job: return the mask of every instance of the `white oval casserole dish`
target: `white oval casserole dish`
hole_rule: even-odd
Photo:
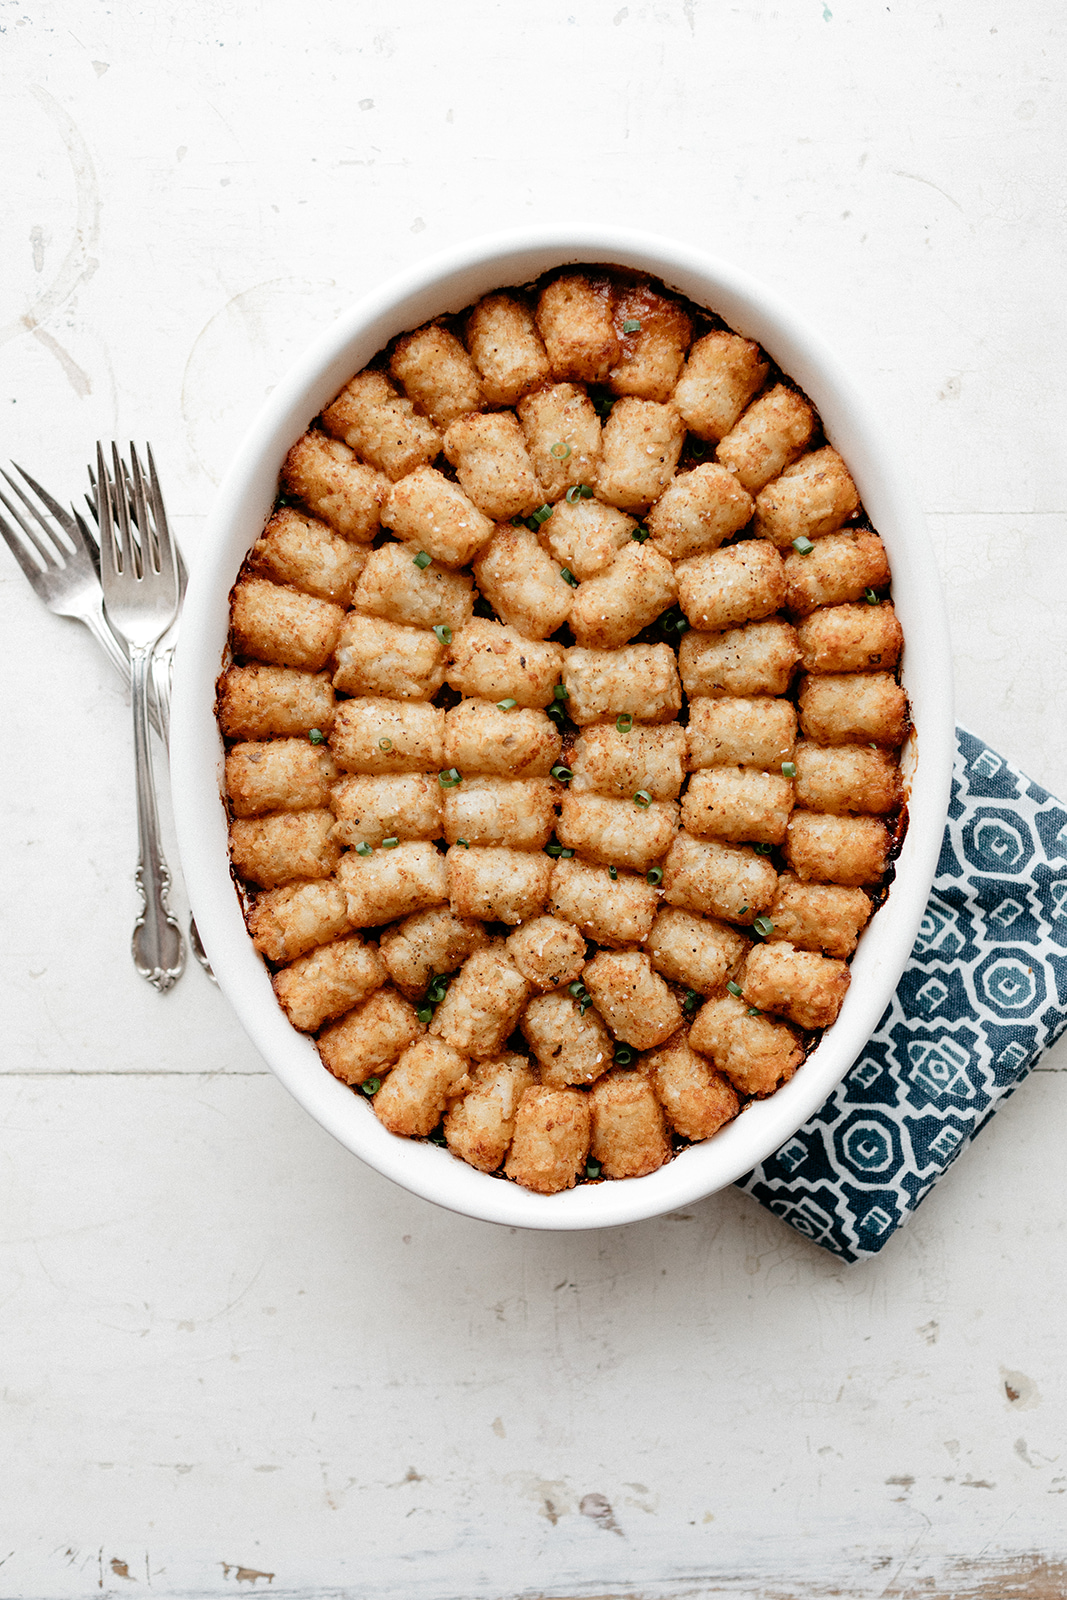
[[[188,589],[176,659],[171,745],[173,798],[182,865],[197,925],[218,982],[265,1060],[307,1112],[360,1159],[418,1196],[475,1218],[522,1227],[572,1230],[619,1225],[673,1210],[730,1184],[781,1145],[820,1106],[854,1061],[882,1015],[913,945],[936,867],[948,801],[954,743],[950,647],[936,565],[901,462],[833,355],[778,298],[737,270],[680,243],[625,230],[592,227],[578,231],[539,229],[479,238],[420,264],[367,295],[318,339],[279,384],[253,422],[218,492]],[[394,1137],[378,1121],[369,1103],[326,1072],[310,1039],[294,1031],[275,999],[268,971],[251,944],[231,876],[222,788],[223,749],[215,718],[215,687],[227,642],[229,591],[274,502],[284,455],[322,408],[392,337],[441,314],[458,312],[491,290],[528,282],[547,270],[577,263],[607,263],[647,272],[723,318],[733,330],[758,341],[816,405],[828,439],[848,462],[869,517],[886,544],[892,569],[893,600],[905,633],[902,679],[910,700],[915,731],[904,751],[909,823],[888,899],[864,933],[852,965],[852,982],[840,1016],[793,1078],[768,1099],[752,1104],[712,1139],[688,1148],[648,1177],[589,1184],[552,1196],[539,1196],[498,1177],[485,1175],[433,1144]]]

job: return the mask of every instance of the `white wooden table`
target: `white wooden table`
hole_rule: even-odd
[[[498,1230],[434,1210],[360,1167],[287,1099],[199,968],[161,999],[131,969],[133,792],[127,699],[87,634],[44,613],[0,548],[4,688],[0,1276],[0,1597],[249,1594],[379,1600],[509,1600],[513,1597],[1061,1597],[1067,1593],[1067,1411],[1063,1348],[1067,1046],[1055,1049],[879,1260],[845,1268],[732,1190],[658,1222],[574,1237]],[[959,717],[1060,795],[1066,795],[1065,646],[1064,14],[1055,0],[893,0],[548,0],[523,8],[506,0],[323,0],[304,16],[285,1],[176,0],[165,6],[0,0],[0,104],[4,181],[0,291],[0,448],[69,499],[99,436],[153,441],[184,549],[193,559],[214,488],[250,415],[297,350],[355,295],[448,242],[525,221],[615,220],[677,236],[732,259],[791,299],[851,364],[910,468],[940,559],[955,630]]]

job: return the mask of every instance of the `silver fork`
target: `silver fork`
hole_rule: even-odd
[[[132,949],[136,969],[162,993],[171,988],[184,967],[184,945],[177,921],[170,915],[166,901],[170,879],[161,844],[153,780],[149,734],[148,687],[153,651],[177,615],[179,592],[177,565],[150,447],[147,486],[138,456],[131,445],[128,474],[113,443],[113,476],[109,473],[102,446],[97,444],[96,510],[100,539],[101,575],[106,619],[128,645],[131,674],[138,815],[139,857],[136,878],[143,904],[133,932]],[[140,542],[134,537],[133,520],[141,532]]]
[[[11,520],[0,515],[0,533],[38,596],[55,614],[78,619],[88,628],[127,683],[131,680],[128,650],[110,629],[105,616],[96,542],[82,516],[67,510],[24,469],[12,463],[39,503],[35,503],[6,471],[0,471],[12,497],[0,490],[0,500]],[[167,736],[167,702],[157,695],[152,710],[152,723],[165,741]]]

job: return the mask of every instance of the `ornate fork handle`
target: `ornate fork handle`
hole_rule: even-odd
[[[171,880],[161,845],[149,736],[148,683],[152,654],[151,647],[131,647],[130,654],[134,723],[134,736],[139,855],[135,878],[144,905],[135,923],[132,940],[133,959],[139,973],[163,993],[179,978],[184,966],[184,948],[179,926],[166,905]]]

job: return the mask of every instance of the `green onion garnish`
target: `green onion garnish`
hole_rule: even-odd
[[[430,1004],[437,1005],[443,1001],[449,987],[450,979],[448,975],[441,975],[435,974],[427,988],[425,998]]]
[[[455,767],[439,772],[438,777],[439,784],[444,788],[449,788],[458,785],[462,780],[462,776]]]
[[[513,698],[509,697],[501,701],[496,703],[498,708],[504,711],[512,709],[517,705],[517,701]]]
[[[658,886],[662,882],[663,874],[662,868],[658,867],[654,867],[647,872],[646,876],[649,883],[654,886]]]
[[[585,1175],[587,1179],[599,1179],[601,1172],[601,1163],[591,1160],[587,1160],[585,1170]]]
[[[568,985],[568,991],[574,998],[579,998],[586,992],[584,984],[580,980],[576,980]]]
[[[612,881],[617,881],[618,877],[618,872],[617,867],[613,865],[609,865],[607,870],[609,877]]]
[[[393,746],[392,740],[386,737],[379,738],[378,745],[381,750],[387,752],[392,750]]]
[[[427,1136],[427,1141],[441,1148],[447,1148],[447,1141],[441,1126],[439,1126]]]
[[[769,936],[774,930],[774,925],[768,917],[761,915],[756,918],[753,923],[753,929],[760,937],[765,938]]]
[[[324,734],[317,728],[313,728],[309,730],[308,737],[309,741],[314,745],[320,745],[326,742]]]
[[[452,641],[452,629],[446,625],[442,624],[440,625],[435,625],[432,630],[439,641],[443,645],[449,645]]]
[[[643,809],[648,808],[652,802],[652,798],[649,792],[645,790],[638,790],[633,797],[633,801],[636,806]]]
[[[569,692],[564,684],[561,682],[554,687],[553,696],[554,700],[559,701],[563,701],[569,699]]]
[[[623,713],[618,716],[616,722],[616,729],[621,733],[627,733],[631,731],[633,726],[633,715],[628,713]]]
[[[381,1079],[375,1076],[367,1079],[360,1087],[363,1094],[368,1097],[373,1097],[381,1087]]]
[[[772,847],[769,843],[763,842],[757,842],[752,844],[751,848],[759,855],[768,855],[772,852]]]
[[[552,516],[553,507],[545,502],[541,507],[532,514],[528,521],[534,524],[535,529],[540,526]]]
[[[743,917],[749,910],[748,904],[744,904],[740,909],[738,916]]]
[[[868,587],[864,592],[864,597],[867,603],[873,606],[880,605],[881,601],[874,589]]]
[[[550,857],[568,859],[574,857],[574,849],[564,847],[556,843],[551,843],[544,848],[546,852]]]
[[[569,443],[562,441],[558,441],[550,446],[550,455],[557,460],[562,461],[566,461],[572,453],[572,448]]]
[[[382,846],[385,849],[392,849],[397,847],[399,843],[399,839],[395,836],[391,836],[391,837],[383,839]]]
[[[649,530],[641,524],[631,534],[631,539],[636,542],[641,543],[645,542],[650,536]]]
[[[565,567],[561,569],[561,576],[571,587],[577,587],[579,581],[574,575],[569,568]]]
[[[617,1065],[624,1066],[631,1065],[635,1058],[636,1052],[631,1046],[623,1043],[616,1044],[614,1055],[614,1060]]]
[[[624,321],[622,325],[622,333],[629,334],[635,333],[641,330],[641,323],[638,319],[630,318]]]
[[[456,844],[466,849],[470,848],[469,840],[458,838]]]
[[[561,764],[556,764],[550,769],[552,777],[558,781],[566,783],[571,781],[574,775],[572,770],[566,766]]]
[[[781,763],[781,771],[783,776],[790,779],[795,779],[797,775],[797,768],[795,762],[789,761]]]
[[[792,541],[793,547],[801,554],[806,555],[811,553],[815,547],[812,541],[802,535]]]
[[[582,499],[593,497],[594,491],[591,486],[584,484],[578,484],[569,488],[565,495],[566,503],[573,505]]]
[[[726,990],[736,998],[741,998],[743,994],[741,987],[735,981],[731,980],[726,983]]]
[[[416,1015],[419,1022],[425,1025],[429,1023],[433,1018],[434,1010],[432,1006],[424,1005],[416,1008]]]
[[[689,444],[689,451],[692,457],[698,460],[702,459],[707,453],[708,446],[706,441],[693,437]]]
[[[692,989],[688,989],[682,1003],[682,1008],[683,1012],[686,1016],[690,1016],[699,1008],[702,998],[701,993]]]
[[[367,858],[373,856],[373,847],[369,845],[366,841],[362,841],[355,846],[355,852],[362,857]]]
[[[760,1017],[762,1014],[760,1010],[755,1007],[749,1007],[746,1012],[746,1016],[751,1017]]]
[[[413,559],[413,564],[421,570],[425,570],[431,563],[432,558],[426,551],[420,551]]]

